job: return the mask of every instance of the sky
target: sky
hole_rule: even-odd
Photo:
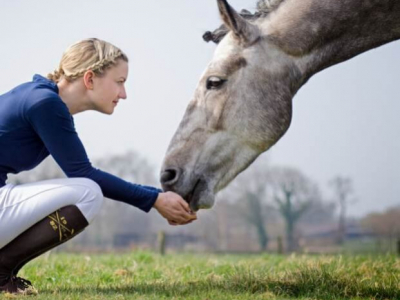
[[[126,84],[128,99],[120,102],[113,116],[103,115],[93,111],[75,115],[75,125],[91,160],[132,150],[147,158],[158,172],[169,143],[193,94],[200,76],[213,55],[215,45],[202,42],[202,34],[219,26],[220,22],[216,0],[175,0],[171,1],[97,0],[73,1],[15,0],[0,2],[0,32],[1,42],[0,93],[4,93],[20,83],[30,81],[34,73],[45,75],[56,68],[63,52],[69,45],[84,38],[95,37],[111,42],[122,49],[130,59],[130,73]],[[296,167],[320,185],[321,189],[328,191],[328,181],[338,175],[352,178],[357,201],[349,207],[349,214],[358,217],[373,211],[383,211],[391,206],[400,205],[400,42],[398,41],[368,52],[341,64],[332,67],[314,76],[295,96],[293,120],[289,132],[269,151],[263,155],[271,164]],[[230,0],[231,5],[238,9],[254,10],[256,1]]]

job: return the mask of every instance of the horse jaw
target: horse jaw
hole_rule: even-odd
[[[192,210],[207,209],[213,207],[215,200],[215,195],[226,186],[242,171],[257,158],[259,154],[263,152],[263,149],[245,143],[228,132],[222,131],[210,133],[204,132],[198,130],[190,135],[190,139],[182,138],[182,132],[178,131],[172,141],[163,164],[163,171],[174,168],[179,170],[179,180],[171,184],[162,184],[164,190],[178,193],[189,203]]]

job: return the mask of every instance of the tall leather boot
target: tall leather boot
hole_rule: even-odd
[[[75,206],[67,206],[55,212],[37,223],[10,242],[0,250],[0,292],[6,292],[14,294],[37,294],[30,281],[16,276],[18,272],[25,264],[49,250],[65,242],[80,233],[88,224],[86,219],[79,209]]]

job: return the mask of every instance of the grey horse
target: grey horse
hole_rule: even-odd
[[[174,136],[171,141],[163,163],[160,179],[164,190],[175,191],[189,202],[193,210],[212,207],[216,193],[229,184],[238,174],[244,170],[262,153],[266,151],[282,137],[290,126],[292,114],[292,99],[301,86],[305,84],[310,77],[324,69],[349,59],[361,53],[400,38],[400,0],[262,0],[257,3],[258,10],[253,14],[247,11],[237,12],[224,0],[217,0],[219,11],[224,24],[213,32],[208,32],[203,36],[206,41],[212,40],[218,44],[214,56],[201,77],[194,95]]]

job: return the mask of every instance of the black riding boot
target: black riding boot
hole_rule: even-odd
[[[79,209],[75,206],[67,206],[55,212],[37,223],[10,242],[0,250],[0,292],[7,292],[15,294],[33,294],[37,293],[29,281],[16,276],[18,272],[25,264],[49,250],[67,241],[75,236],[88,226],[88,222]]]

